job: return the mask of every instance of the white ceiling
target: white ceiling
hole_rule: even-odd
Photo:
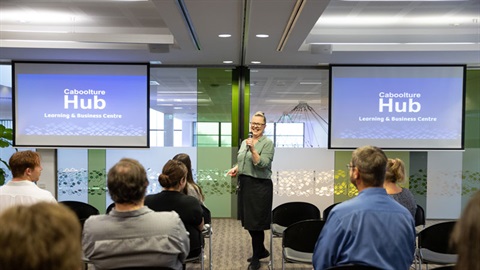
[[[386,1],[296,0],[162,0],[136,1],[104,0],[0,0],[0,61],[23,60],[141,62],[160,61],[162,66],[246,66],[260,71],[252,74],[253,92],[258,92],[263,101],[274,99],[286,99],[287,103],[280,102],[271,108],[277,114],[302,100],[319,100],[328,93],[328,80],[322,86],[314,85],[299,92],[318,91],[318,95],[313,97],[302,93],[298,96],[275,94],[274,88],[283,83],[292,83],[283,87],[293,90],[301,80],[318,80],[318,72],[327,79],[323,71],[305,72],[301,79],[297,73],[261,69],[269,66],[300,67],[316,67],[336,63],[361,63],[380,64],[385,63],[408,64],[465,64],[472,66],[480,66],[480,0],[448,1]],[[296,5],[302,6],[281,51],[277,49]],[[195,45],[180,8],[183,2],[199,44]],[[186,83],[186,89],[192,82],[190,76],[179,72],[169,78]],[[255,34],[268,34],[269,38],[257,38]],[[230,38],[219,38],[218,34],[231,34]],[[223,64],[228,59],[232,64]],[[260,65],[251,63],[260,60]]]

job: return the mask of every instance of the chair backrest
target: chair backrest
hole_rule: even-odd
[[[113,208],[115,207],[115,203],[111,203],[107,208],[106,210],[106,214],[110,213]]]
[[[204,224],[211,224],[211,212],[205,205],[201,204],[201,205],[203,212]]]
[[[425,214],[424,210],[421,206],[417,204],[417,206],[415,216],[415,226],[421,226],[421,225],[425,226],[426,222]]]
[[[99,214],[99,210],[93,206],[87,203],[78,201],[62,201],[58,203],[60,203],[66,206],[75,212],[83,228],[83,225],[86,219],[92,215],[97,215]]]
[[[358,265],[352,264],[348,264],[346,265],[342,265],[330,267],[324,270],[379,270],[381,269],[372,266]]]
[[[283,248],[290,248],[296,251],[304,252],[309,253],[313,253],[317,240],[323,227],[325,223],[322,219],[310,219],[297,222],[287,227],[283,233],[282,244]]]
[[[324,209],[322,214],[322,218],[325,222],[327,219],[329,214],[334,207],[340,203],[342,202],[338,202],[336,203],[335,203],[331,205]]]
[[[449,254],[456,254],[450,247],[450,236],[457,221],[447,221],[445,222],[441,222],[427,227],[418,233],[418,248],[425,248],[435,252]]]
[[[430,269],[435,270],[455,270],[455,265],[446,265],[448,266],[443,266],[432,268]]]
[[[320,219],[320,210],[314,205],[310,203],[306,202],[289,202],[280,205],[276,207],[272,210],[272,223],[287,227],[292,224],[299,221],[310,219]]]

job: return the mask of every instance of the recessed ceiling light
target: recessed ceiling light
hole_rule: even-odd
[[[257,34],[256,37],[261,38],[267,38],[270,36],[267,34]]]
[[[162,62],[160,61],[150,61],[150,64],[162,64]]]
[[[221,38],[226,38],[231,37],[231,34],[219,34],[218,36]]]
[[[259,64],[262,62],[258,61],[251,61],[252,64]]]
[[[223,61],[224,64],[230,64],[234,62],[230,60],[229,60]]]

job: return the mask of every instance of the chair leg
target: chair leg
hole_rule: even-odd
[[[209,234],[209,270],[212,270],[213,265],[212,256],[212,236],[210,231]]]
[[[200,259],[201,261],[200,260],[201,264],[201,270],[204,270],[204,247],[202,247],[201,252],[200,256],[201,255]]]
[[[273,244],[273,234],[271,229],[270,232],[270,257],[269,268],[272,270],[274,269],[274,265],[273,267],[274,262],[273,255],[274,257]]]

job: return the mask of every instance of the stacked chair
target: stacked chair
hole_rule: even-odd
[[[274,256],[273,247],[273,238],[281,238],[285,229],[289,226],[297,222],[310,219],[320,219],[320,210],[314,205],[310,203],[306,202],[289,202],[280,205],[276,207],[272,210],[272,218],[270,240],[270,268],[273,269]]]

